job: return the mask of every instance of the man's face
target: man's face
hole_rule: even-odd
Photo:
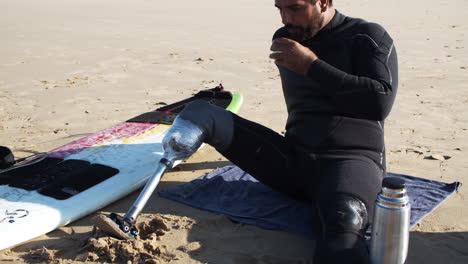
[[[301,41],[313,37],[321,28],[323,17],[320,6],[320,1],[316,1],[315,4],[308,0],[275,0],[275,5],[280,12],[282,22],[294,40]]]

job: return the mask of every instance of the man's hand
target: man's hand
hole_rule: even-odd
[[[305,76],[311,63],[318,58],[315,53],[308,48],[295,41],[291,39],[285,38],[279,38],[272,41],[270,58],[275,60],[275,63],[280,66],[284,66],[290,70],[296,72]]]

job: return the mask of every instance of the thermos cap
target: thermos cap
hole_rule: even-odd
[[[383,180],[382,187],[390,189],[400,190],[405,188],[406,186],[406,184],[404,180],[400,178],[396,177],[385,177]]]

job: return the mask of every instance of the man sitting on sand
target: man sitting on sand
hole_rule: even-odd
[[[193,124],[203,131],[203,140],[211,145],[232,162],[265,184],[293,198],[310,202],[312,210],[316,210],[318,239],[314,259],[319,263],[368,263],[368,252],[363,235],[372,220],[374,200],[381,186],[381,182],[385,173],[384,120],[389,113],[393,104],[398,85],[397,58],[392,39],[380,25],[345,16],[333,8],[332,0],[275,0],[275,5],[279,10],[284,26],[274,33],[270,56],[279,67],[288,114],[285,137],[265,127],[202,101],[196,101],[188,105],[178,118]]]

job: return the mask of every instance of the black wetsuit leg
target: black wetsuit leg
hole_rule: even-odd
[[[302,184],[306,178],[312,174],[309,170],[309,161],[306,154],[294,151],[287,139],[278,133],[268,128],[254,122],[242,118],[235,114],[215,106],[211,105],[204,101],[194,101],[186,106],[186,107],[178,116],[175,122],[182,120],[188,121],[195,125],[203,131],[202,140],[212,146],[228,159],[260,181],[278,191],[297,199],[307,199]],[[303,167],[307,164],[307,168]]]
[[[315,260],[319,263],[367,263],[369,258],[364,236],[366,229],[372,220],[373,208],[373,203],[380,188],[383,172],[380,166],[373,161],[354,154],[347,155],[325,155],[317,157],[320,168],[320,182],[316,183],[320,186],[314,195],[317,212],[321,225],[317,241]]]
[[[261,182],[280,192],[284,193],[295,199],[304,199],[303,191],[301,187],[301,183],[305,175],[301,174],[296,174],[291,168],[294,166],[293,161],[296,155],[290,145],[282,135],[266,127],[233,114],[234,126],[233,138],[230,146],[227,150],[219,152],[225,157]]]

